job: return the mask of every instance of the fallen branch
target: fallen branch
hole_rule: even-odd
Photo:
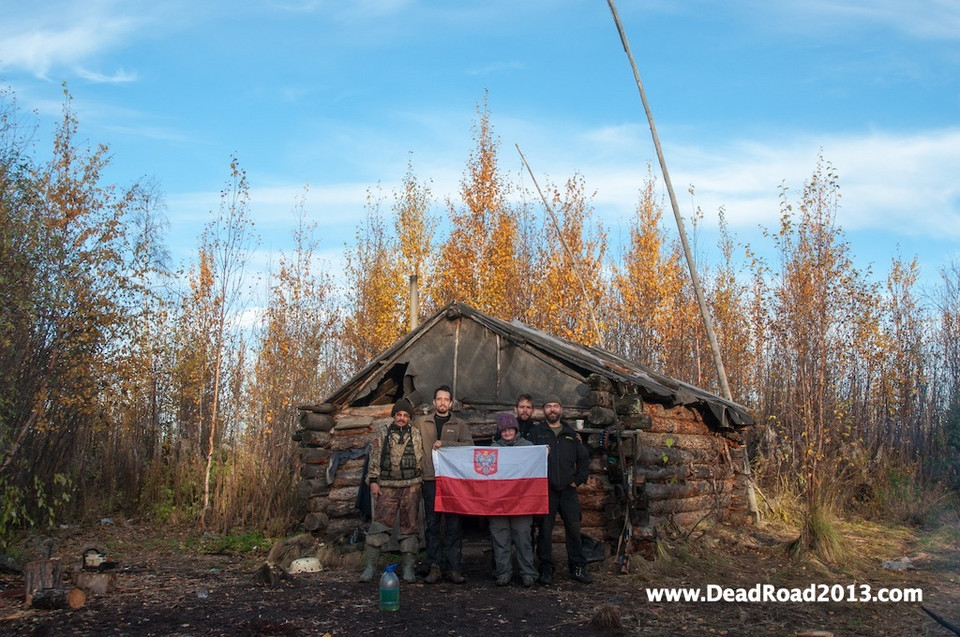
[[[932,611],[925,606],[921,604],[921,609],[925,612],[932,618],[941,625],[951,631],[956,635],[960,635],[960,628],[957,627],[948,622]]]

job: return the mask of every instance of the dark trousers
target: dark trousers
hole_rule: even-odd
[[[537,544],[537,553],[540,571],[554,572],[554,565],[552,555],[552,534],[557,513],[559,513],[565,528],[568,567],[571,571],[577,567],[582,567],[586,565],[582,550],[581,531],[581,511],[576,487],[569,486],[559,490],[549,488],[549,514],[542,517]]]
[[[422,484],[422,491],[425,514],[425,533],[427,560],[427,564],[431,566],[437,564],[446,569],[459,572],[462,566],[462,526],[460,514],[444,513],[435,512],[436,482],[433,480],[425,480]]]

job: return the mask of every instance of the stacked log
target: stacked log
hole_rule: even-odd
[[[303,521],[304,528],[310,532],[331,537],[349,535],[361,522],[360,514],[355,505],[363,473],[364,457],[350,458],[351,452],[365,449],[374,438],[376,427],[390,420],[391,405],[353,408],[338,412],[333,404],[321,403],[300,408],[300,428],[292,437],[300,445],[301,479],[296,491],[308,510]],[[336,471],[331,470],[331,461],[336,463]]]
[[[617,414],[614,408],[613,384],[606,377],[596,374],[592,374],[586,379],[590,390],[585,397],[586,404],[590,407],[587,418],[591,425],[603,427],[615,424],[617,420]]]
[[[689,526],[707,518],[722,520],[739,516],[746,508],[743,486],[744,479],[731,453],[731,446],[738,444],[710,430],[701,413],[696,410],[680,406],[668,408],[658,404],[647,404],[644,408],[650,424],[647,429],[639,431],[640,451],[635,476],[638,482],[643,484],[651,525],[655,526],[670,522],[682,526]]]

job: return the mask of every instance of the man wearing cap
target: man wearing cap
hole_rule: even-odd
[[[396,522],[399,532],[398,541],[402,555],[402,578],[409,583],[417,581],[414,566],[416,554],[419,550],[418,519],[423,469],[423,445],[419,429],[409,426],[414,409],[408,399],[402,397],[392,408],[393,422],[379,429],[371,447],[367,481],[374,500],[373,519],[365,541],[365,567],[360,577],[360,582],[370,582],[376,576],[381,549],[387,544]]]
[[[533,564],[533,553],[531,531],[532,515],[514,515],[512,516],[490,516],[488,521],[494,558],[494,571],[497,586],[507,586],[512,578],[511,543],[516,552],[517,564],[523,587],[531,587],[539,575]],[[519,436],[519,427],[516,416],[510,413],[502,413],[497,415],[497,438],[491,446],[507,447],[514,446],[529,446],[533,443]]]
[[[432,455],[432,451],[443,446],[472,446],[474,442],[468,425],[451,413],[453,400],[451,388],[443,384],[434,391],[434,412],[419,419],[415,428],[420,431],[423,447],[423,486],[422,491],[425,515],[425,535],[427,558],[429,571],[423,582],[430,584],[436,583],[440,578],[443,564],[450,582],[461,584],[466,581],[462,573],[462,523],[460,514],[439,513],[435,510],[436,482]],[[441,536],[441,523],[444,528]]]
[[[552,533],[558,511],[564,524],[568,565],[571,578],[582,583],[591,583],[592,579],[587,572],[581,541],[581,514],[577,486],[585,483],[589,475],[589,453],[578,437],[574,429],[561,421],[563,411],[559,398],[551,396],[544,401],[543,410],[545,421],[538,424],[530,434],[532,444],[544,444],[549,446],[548,462],[549,504],[549,513],[542,518],[537,544],[537,555],[539,559],[539,583],[546,585],[552,584],[555,569],[552,554]]]

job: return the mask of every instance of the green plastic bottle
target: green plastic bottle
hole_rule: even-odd
[[[400,604],[400,583],[395,571],[397,564],[392,564],[387,566],[380,580],[379,593],[379,609],[382,611],[395,611],[399,610]]]

